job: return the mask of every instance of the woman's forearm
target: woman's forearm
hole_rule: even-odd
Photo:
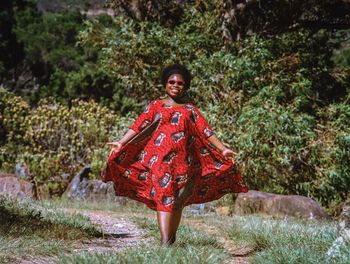
[[[124,145],[129,141],[137,134],[134,130],[131,129],[130,128],[118,142],[122,144],[123,145]]]

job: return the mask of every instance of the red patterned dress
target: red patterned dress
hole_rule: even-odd
[[[158,122],[151,134],[137,141],[132,141],[124,145],[118,153],[109,156],[107,166],[102,175],[104,181],[113,181],[116,195],[125,196],[144,203],[153,210],[170,212],[191,204],[202,203],[218,199],[227,193],[236,192],[248,192],[236,167],[231,160],[226,160],[207,139],[213,134],[212,129],[196,107],[192,104],[172,106],[166,104],[159,99],[151,102],[130,128],[140,135],[153,122]]]

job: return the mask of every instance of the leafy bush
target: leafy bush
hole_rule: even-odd
[[[129,123],[128,118],[121,118],[108,109],[92,101],[87,102],[75,100],[70,108],[49,98],[41,101],[36,108],[30,112],[22,99],[5,92],[1,92],[2,97],[8,100],[2,100],[1,107],[11,121],[10,125],[21,124],[17,126],[23,134],[17,133],[15,142],[10,132],[5,144],[1,146],[0,151],[1,168],[7,170],[13,170],[15,163],[22,160],[28,165],[36,183],[40,186],[48,186],[51,195],[60,195],[65,189],[70,179],[84,166],[93,163],[94,177],[99,177],[100,172],[105,164],[101,161],[107,158],[109,148],[104,144],[120,135]]]

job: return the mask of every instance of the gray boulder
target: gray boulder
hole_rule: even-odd
[[[100,180],[89,180],[89,174],[91,170],[91,166],[86,166],[76,175],[70,183],[66,190],[64,195],[72,199],[84,200],[103,201],[112,201],[121,204],[125,204],[128,199],[123,197],[119,197],[115,196],[114,186],[112,182],[105,183]]]
[[[13,197],[22,198],[33,198],[33,184],[27,181],[19,179],[16,175],[8,174],[1,174],[0,179],[0,195],[8,195]]]
[[[251,190],[246,193],[241,193],[238,195],[234,205],[234,213],[243,215],[248,214],[264,214],[269,215],[275,217],[286,217],[290,216],[311,219],[328,219],[330,218],[323,209],[317,202],[310,198],[302,196],[296,195],[281,195]]]

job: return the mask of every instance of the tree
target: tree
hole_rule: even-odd
[[[24,53],[22,45],[18,40],[14,30],[16,26],[16,13],[21,11],[27,8],[32,8],[36,5],[32,1],[10,0],[4,0],[0,2],[0,70],[0,84],[8,84],[7,80],[11,80],[18,81],[20,74],[20,64],[24,57]],[[11,82],[12,85],[15,82]]]
[[[350,2],[346,0],[309,0],[305,1],[301,0],[233,0],[229,1],[224,1],[224,13],[222,17],[222,27],[224,31],[224,39],[231,41],[253,33],[263,34],[268,35],[305,28],[317,30],[321,28],[330,29],[339,29],[350,28]]]

